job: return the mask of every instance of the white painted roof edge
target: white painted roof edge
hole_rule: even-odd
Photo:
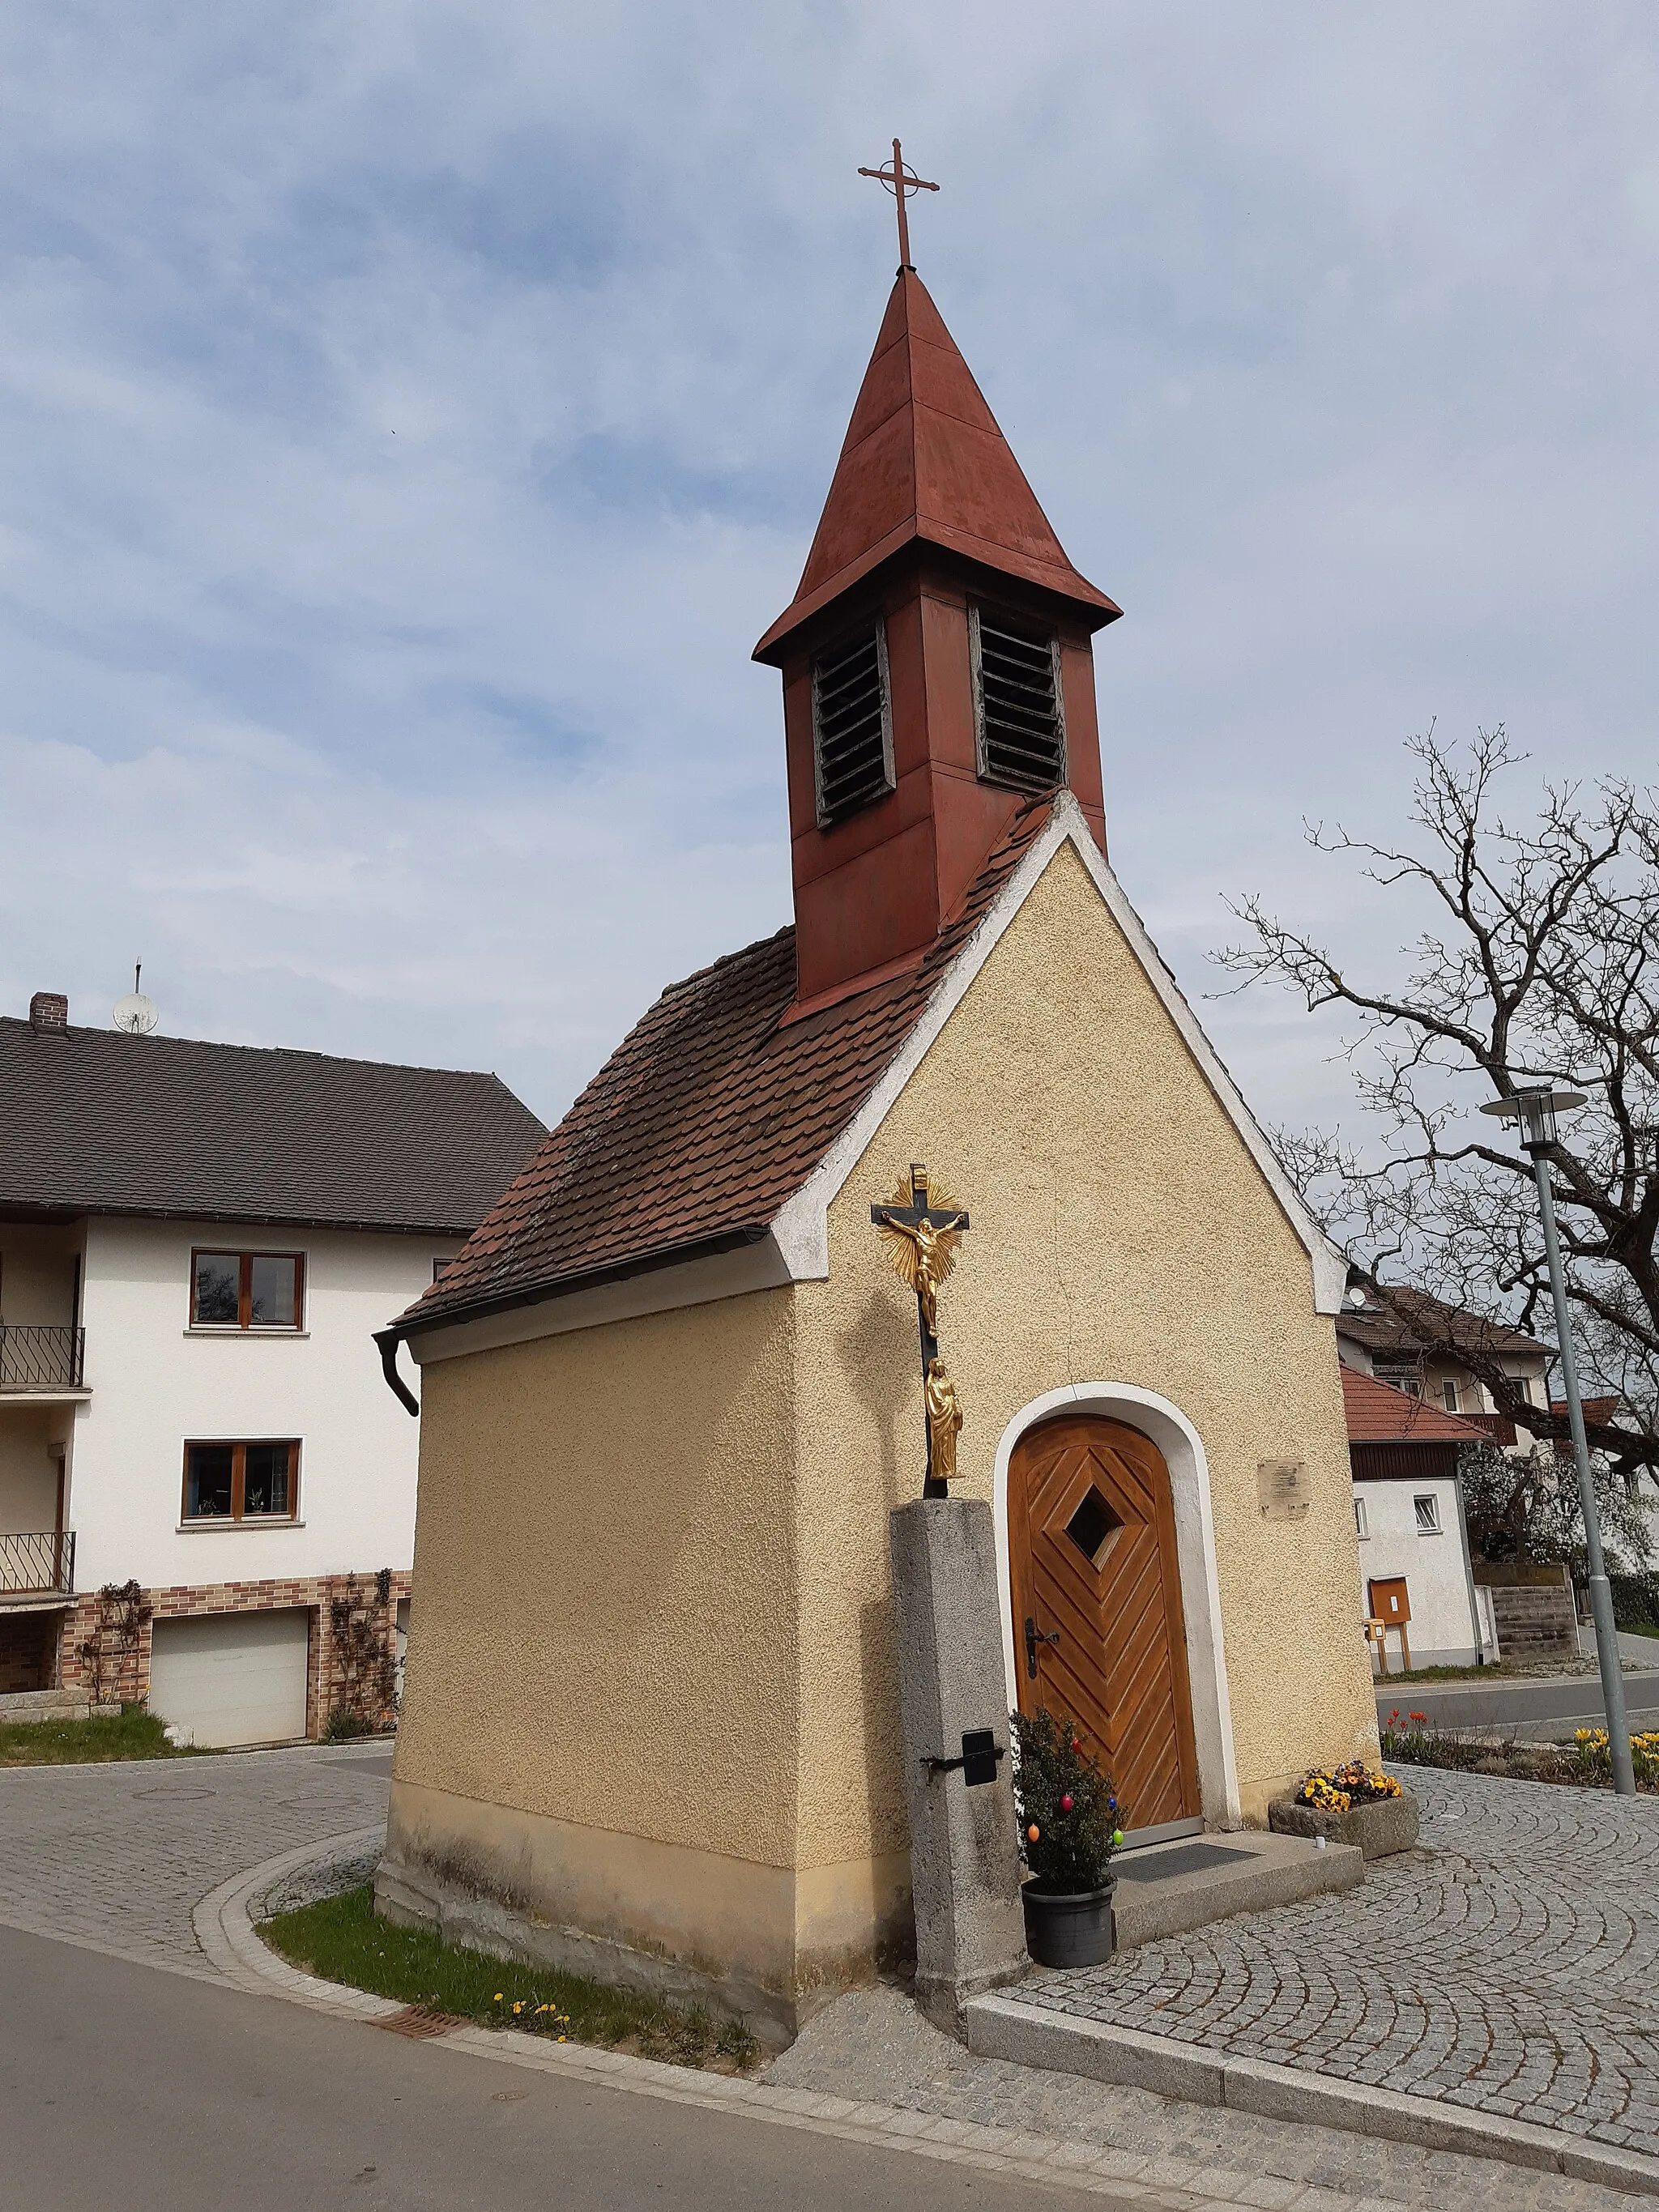
[[[1064,790],[1055,799],[1050,820],[1015,868],[978,927],[949,964],[926,1009],[864,1104],[816,1170],[774,1218],[771,1235],[793,1279],[822,1279],[829,1276],[828,1211],[902,1091],[1062,844],[1071,843],[1218,1102],[1247,1149],[1310,1259],[1314,1310],[1333,1316],[1341,1309],[1347,1278],[1347,1261],[1326,1236],[1304,1204],[1092,836],[1076,797]]]

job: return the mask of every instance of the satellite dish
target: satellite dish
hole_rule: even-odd
[[[159,1012],[154,1002],[139,990],[143,963],[135,963],[134,991],[118,1001],[112,1010],[112,1019],[118,1029],[131,1036],[147,1036],[155,1029],[159,1021]]]

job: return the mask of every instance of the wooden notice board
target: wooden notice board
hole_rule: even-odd
[[[1404,1626],[1412,1619],[1407,1579],[1403,1577],[1372,1579],[1369,1584],[1370,1613],[1389,1627]]]

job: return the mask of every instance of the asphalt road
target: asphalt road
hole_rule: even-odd
[[[1570,1739],[1577,1727],[1595,1728],[1605,1724],[1599,1675],[1590,1673],[1580,1676],[1498,1681],[1486,1686],[1476,1681],[1436,1684],[1404,1682],[1378,1685],[1378,1720],[1384,1723],[1392,1711],[1424,1713],[1436,1725],[1510,1733],[1531,1739]],[[1625,1674],[1626,1705],[1632,1731],[1659,1729],[1659,1671]]]
[[[1082,2212],[1115,2200],[775,2124],[586,2085],[406,2040],[382,2031],[0,1926],[0,2206],[79,2212],[167,2207],[167,2212],[520,2212],[521,2207],[582,2207],[582,2212]]]

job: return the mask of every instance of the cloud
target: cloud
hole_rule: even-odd
[[[1656,39],[1648,11],[1614,4],[1584,18],[1532,3],[1280,16],[1212,5],[785,5],[459,8],[424,0],[112,10],[70,3],[0,27],[9,112],[0,147],[0,643],[9,678],[0,712],[0,1000],[59,984],[97,1019],[140,954],[169,1030],[495,1067],[550,1116],[664,981],[788,918],[778,694],[748,649],[792,592],[891,273],[890,204],[853,173],[892,136],[945,188],[915,211],[917,258],[1073,559],[1127,610],[1100,641],[1099,684],[1114,860],[1192,993],[1231,893],[1259,887],[1383,963],[1405,928],[1298,842],[1304,813],[1394,829],[1405,811],[1404,736],[1505,719],[1543,769],[1647,773],[1654,754]],[[1268,1120],[1341,1103],[1328,1044],[1281,1003],[1246,998],[1206,1009],[1221,1048]]]

